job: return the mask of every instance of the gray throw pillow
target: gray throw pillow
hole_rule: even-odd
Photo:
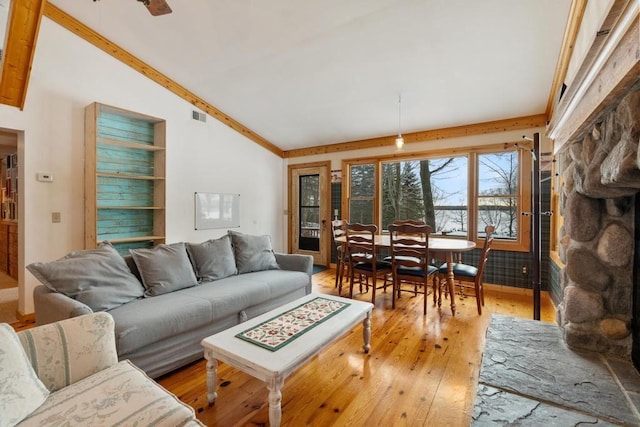
[[[205,282],[217,280],[236,274],[237,270],[230,237],[226,235],[218,239],[213,239],[197,244],[187,243],[187,251],[194,267],[197,278],[200,282]]]
[[[149,249],[131,249],[130,252],[140,273],[145,290],[144,296],[155,296],[175,291],[181,289],[197,285],[197,281],[186,251],[185,245],[183,242],[168,245],[162,244]]]
[[[127,266],[123,258],[109,242],[101,242],[97,248],[73,252],[58,260],[47,263],[38,262],[30,264],[26,268],[41,282],[48,288],[84,303],[94,311],[105,311],[116,307],[143,296],[144,290],[143,286],[131,272]]]
[[[258,236],[245,234],[230,230],[227,232],[231,237],[238,274],[258,271],[274,269],[279,269],[271,243],[270,236],[266,235]]]

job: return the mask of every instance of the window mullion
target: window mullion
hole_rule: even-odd
[[[478,217],[478,178],[477,174],[478,168],[477,164],[478,160],[478,155],[474,152],[469,153],[468,170],[468,218],[468,240],[478,241],[477,237],[478,235],[477,231]]]

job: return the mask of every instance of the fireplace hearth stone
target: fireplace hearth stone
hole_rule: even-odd
[[[629,361],[605,356],[601,353],[571,350],[564,342],[562,330],[557,324],[497,315],[492,315],[487,334],[473,416],[473,425],[577,425],[581,423],[600,426],[611,425],[640,425],[640,375]]]

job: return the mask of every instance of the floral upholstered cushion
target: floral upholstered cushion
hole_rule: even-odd
[[[0,426],[14,426],[42,404],[50,393],[38,378],[31,365],[12,327],[5,323],[0,323]]]
[[[21,343],[35,371],[40,379],[51,392],[55,391],[111,366],[115,365],[118,361],[115,342],[114,321],[110,313],[100,312],[73,318],[23,331],[18,334]]]
[[[104,426],[200,426],[192,408],[179,401],[175,396],[161,387],[128,361],[123,361],[116,365],[101,371],[74,384],[52,393],[44,404],[23,421],[25,426],[30,425]]]

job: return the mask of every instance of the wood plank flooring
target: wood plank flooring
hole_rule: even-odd
[[[467,426],[470,422],[485,335],[491,313],[531,318],[533,310],[530,295],[487,291],[485,295],[485,308],[482,315],[478,317],[474,297],[458,298],[456,316],[452,318],[447,299],[441,309],[434,307],[430,295],[427,316],[422,316],[422,295],[403,294],[393,311],[390,291],[377,293],[372,320],[371,352],[365,355],[362,350],[362,327],[358,326],[326,349],[286,380],[282,392],[282,425],[287,426],[424,426]],[[206,398],[205,361],[201,360],[158,379],[159,383],[195,409],[199,420],[209,426],[262,426],[268,424],[268,394],[264,383],[225,364],[219,364],[218,400],[209,408]],[[331,269],[313,275],[313,292],[338,295],[334,286],[335,270]],[[548,295],[542,293],[542,321],[554,321],[555,309]],[[370,301],[371,294],[354,294],[355,299]]]

